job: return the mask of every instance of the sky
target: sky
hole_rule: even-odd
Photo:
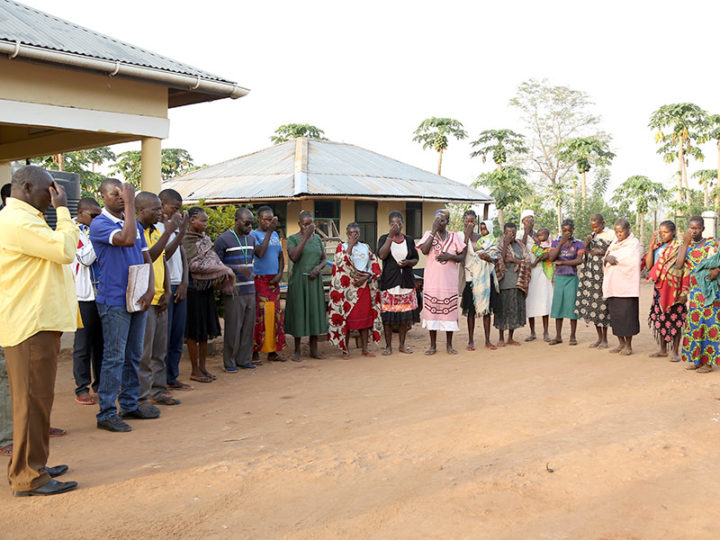
[[[717,22],[720,17],[720,3],[711,1],[609,0],[603,2],[508,0],[501,2],[367,0],[362,2],[209,0],[125,0],[111,3],[94,0],[24,0],[26,4],[119,39],[216,74],[252,90],[247,97],[170,109],[170,136],[162,146],[187,148],[197,164],[212,164],[268,147],[273,130],[284,123],[309,123],[320,127],[331,140],[354,144],[434,172],[438,155],[412,141],[413,131],[426,117],[452,117],[462,122],[470,137],[464,141],[451,141],[443,160],[443,175],[467,184],[493,165],[470,157],[470,143],[482,130],[507,128],[526,132],[520,115],[507,104],[519,84],[533,77],[588,93],[601,120],[600,128],[612,136],[611,148],[617,155],[611,169],[611,188],[638,173],[669,185],[677,165],[666,165],[657,153],[653,133],[647,126],[651,112],[663,104],[692,101],[712,113],[720,113],[720,79],[717,62]],[[708,142],[705,163],[691,163],[688,171],[717,167],[717,148]],[[136,143],[117,146],[116,151],[139,148]]]

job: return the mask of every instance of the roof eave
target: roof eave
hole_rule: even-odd
[[[14,43],[0,39],[0,54],[7,54],[10,59],[20,59],[48,63],[107,74],[112,77],[126,77],[154,82],[168,87],[186,91],[192,95],[176,102],[173,106],[225,98],[237,99],[248,94],[250,90],[229,81],[216,80],[143,66],[108,60],[23,44],[18,41]]]

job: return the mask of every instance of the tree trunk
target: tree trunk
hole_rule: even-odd
[[[683,141],[681,140],[679,144],[678,154],[679,166],[679,170],[677,202],[682,203],[683,199],[682,195],[683,187],[683,168],[684,158]]]
[[[684,149],[682,144],[680,148],[681,156],[681,173],[683,183],[685,190],[685,200],[686,204],[690,204],[690,196],[689,185],[687,175],[687,166],[686,168]]]
[[[581,207],[584,211],[587,193],[586,180],[586,172],[582,172],[581,187]]]
[[[642,245],[644,241],[644,214],[640,212],[639,217],[640,222],[639,231],[639,238]]]
[[[504,218],[504,210],[500,208],[498,208],[498,223],[501,230],[501,232],[504,228],[505,221]]]
[[[443,156],[443,152],[444,151],[440,150],[438,152],[438,167],[437,174],[440,175],[441,175],[442,160]]]
[[[708,209],[709,205],[709,181],[707,178],[704,182],[704,205],[705,209]]]
[[[558,202],[556,205],[557,220],[558,232],[559,235],[562,231],[562,229],[561,225],[563,220],[562,215],[562,211],[561,206]]]

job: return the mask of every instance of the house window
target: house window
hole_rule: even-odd
[[[377,242],[377,203],[373,201],[356,201],[355,206],[355,220],[358,224],[360,228],[360,241],[366,243],[374,249]]]
[[[405,217],[406,215],[405,226],[406,234],[415,239],[419,239],[423,236],[422,219],[422,202],[407,202],[406,204]]]
[[[314,215],[316,228],[324,233],[328,237],[334,237],[338,236],[338,232],[340,220],[340,200],[314,200]]]

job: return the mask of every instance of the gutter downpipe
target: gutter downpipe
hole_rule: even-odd
[[[111,76],[119,75],[138,78],[166,84],[181,89],[195,90],[228,97],[235,99],[247,95],[250,90],[229,82],[214,81],[195,76],[169,72],[147,67],[136,66],[115,61],[91,58],[75,54],[49,50],[23,44],[19,41],[15,42],[0,41],[0,54],[7,54],[10,59],[14,59],[18,57],[104,72]]]

